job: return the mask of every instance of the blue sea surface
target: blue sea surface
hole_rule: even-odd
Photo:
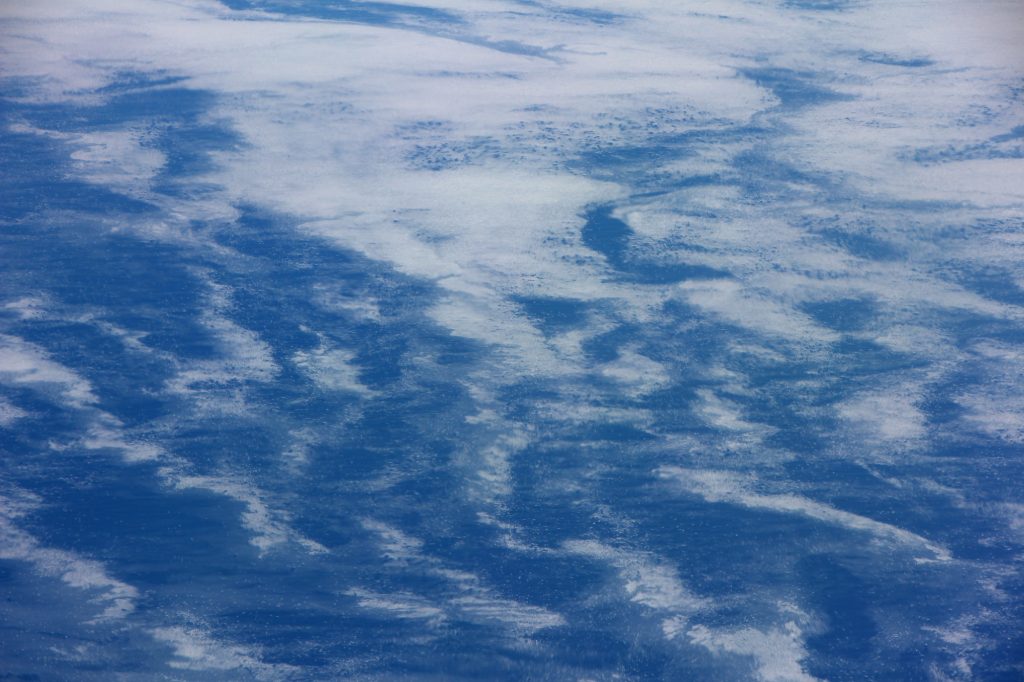
[[[688,9],[623,3],[222,1],[189,6],[153,0],[97,6],[1,8],[0,287],[0,680],[1024,680],[1024,140],[1022,71],[992,49],[977,57],[868,30],[888,23],[885,6],[870,2],[706,2]],[[997,18],[1016,11],[995,1],[940,12]],[[931,27],[927,2],[899,16]]]

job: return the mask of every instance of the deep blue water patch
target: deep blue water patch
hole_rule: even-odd
[[[833,557],[826,555],[810,555],[799,561],[799,570],[822,614],[827,620],[827,632],[808,638],[808,646],[832,665],[821,665],[819,674],[833,674],[836,669],[847,669],[851,672],[839,679],[855,679],[851,668],[870,665],[869,661],[863,660],[870,656],[872,649],[872,639],[877,635],[878,629],[871,614],[872,587]]]
[[[44,103],[40,104],[26,103],[18,105],[17,109],[19,114],[41,128],[66,132],[83,132],[115,128],[130,123],[144,122],[154,127],[193,124],[210,109],[215,97],[211,92],[186,87],[154,85],[138,77],[139,83],[134,83],[131,89],[124,88],[99,104],[86,104],[72,105]],[[155,83],[163,83],[165,79],[158,79]]]
[[[872,230],[858,230],[826,229],[816,231],[817,236],[841,248],[854,256],[870,261],[893,261],[905,258],[906,254],[905,250],[890,242],[874,235]]]
[[[857,5],[856,0],[785,0],[784,6],[791,9],[818,11],[838,11],[848,9]]]
[[[525,297],[516,297],[516,302],[522,306],[528,316],[547,334],[559,333],[583,325],[587,319],[588,303],[580,300],[559,298]]]
[[[583,243],[589,248],[602,254],[610,266],[616,270],[622,278],[642,284],[672,284],[687,280],[727,277],[728,273],[701,264],[665,263],[645,258],[635,249],[631,248],[631,243],[635,238],[635,232],[623,221],[613,216],[613,206],[600,206],[590,210],[585,216],[586,221],[581,234]]]
[[[806,303],[803,307],[816,321],[823,325],[841,332],[849,332],[862,330],[876,318],[878,312],[876,303],[870,299],[860,298],[845,298],[839,299]]]
[[[891,66],[907,68],[921,68],[933,65],[936,62],[926,57],[902,57],[888,53],[872,52],[865,52],[860,57],[861,61]]]
[[[442,26],[458,25],[462,22],[457,14],[420,5],[406,5],[398,3],[368,2],[348,0],[326,3],[313,1],[285,2],[278,0],[224,0],[224,4],[235,10],[256,10],[287,15],[379,25],[405,24],[416,21],[425,21]]]
[[[757,84],[770,90],[779,100],[781,108],[785,110],[796,110],[812,106],[826,104],[838,101],[846,101],[854,99],[851,95],[839,92],[820,83],[823,77],[821,74],[774,67],[763,67],[761,68],[741,70],[742,75],[752,80]]]
[[[512,40],[493,40],[465,30],[465,22],[459,14],[445,10],[418,5],[350,0],[328,3],[305,0],[295,3],[278,0],[224,0],[224,4],[235,10],[254,10],[290,16],[400,28],[456,40],[507,53],[551,59],[551,53],[559,48],[547,48]]]

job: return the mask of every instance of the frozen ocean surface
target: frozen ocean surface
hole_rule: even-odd
[[[346,0],[51,0],[0,5],[0,680],[765,680],[1022,680],[1024,669],[1024,7],[1016,0],[882,2],[878,0],[409,0],[408,4]]]

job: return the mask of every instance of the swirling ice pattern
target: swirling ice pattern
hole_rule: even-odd
[[[0,668],[13,679],[1008,680],[1024,676],[1024,458],[1024,12],[1015,0],[978,2],[537,0],[281,1],[57,0],[1,7],[3,95],[0,308]]]

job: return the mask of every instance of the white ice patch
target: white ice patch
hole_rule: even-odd
[[[317,295],[314,300],[320,307],[333,312],[341,312],[352,315],[357,320],[379,323],[382,319],[379,302],[371,298],[348,296],[325,284],[313,286]]]
[[[156,640],[172,647],[173,656],[169,663],[172,668],[193,671],[220,672],[234,671],[245,674],[257,680],[272,682],[276,680],[292,679],[297,670],[292,666],[281,664],[268,664],[261,660],[259,650],[252,647],[229,643],[216,638],[206,630],[195,626],[171,626],[151,629],[150,633]]]
[[[510,426],[510,432],[500,435],[479,449],[474,449],[466,454],[474,471],[475,480],[470,483],[471,493],[478,500],[487,503],[500,505],[512,492],[512,466],[514,456],[529,445],[530,439],[525,429]]]
[[[165,163],[164,154],[147,142],[145,130],[123,129],[76,134],[68,141],[75,149],[70,155],[79,173],[91,182],[115,188],[130,195],[143,195],[148,188],[148,184]]]
[[[303,428],[290,432],[290,443],[283,450],[282,457],[287,467],[294,472],[301,470],[309,464],[310,450],[320,441],[314,429]]]
[[[982,380],[962,392],[956,399],[958,403],[965,411],[964,419],[968,425],[993,438],[1017,445],[1024,443],[1024,352],[1017,348],[985,341],[972,349],[974,357],[979,361]]]
[[[480,620],[500,623],[517,636],[530,636],[541,630],[563,626],[567,623],[561,615],[544,608],[497,596],[488,590],[478,590],[464,596],[453,598],[450,603],[464,616],[474,620]]]
[[[756,478],[727,471],[693,470],[672,466],[663,466],[656,471],[661,478],[671,480],[679,484],[688,492],[699,496],[710,502],[722,502],[754,509],[762,509],[784,514],[794,514],[855,531],[868,533],[880,542],[897,545],[919,551],[926,551],[934,561],[950,561],[953,557],[949,550],[918,535],[904,529],[832,507],[798,495],[790,494],[766,494],[755,492]]]
[[[838,406],[838,414],[861,439],[869,443],[884,443],[890,447],[900,444],[911,445],[927,436],[926,416],[918,406],[924,397],[920,382],[908,382],[887,387],[865,391],[855,395]]]
[[[292,361],[299,367],[322,389],[332,391],[345,391],[369,396],[374,394],[359,379],[359,368],[355,364],[355,354],[349,350],[331,347],[325,338],[321,336],[320,344],[317,348],[307,351],[298,351],[292,357]]]
[[[408,563],[424,560],[422,549],[423,545],[422,541],[406,534],[400,530],[377,520],[367,518],[361,521],[362,526],[367,530],[376,533],[381,552],[386,559],[401,563]]]
[[[770,433],[773,429],[765,425],[751,422],[744,419],[737,405],[730,401],[721,398],[709,389],[698,389],[697,394],[701,401],[696,410],[708,423],[717,428],[730,432],[753,434],[759,432],[763,434]]]
[[[800,344],[813,343],[824,344],[836,341],[840,338],[836,333],[815,323],[809,316],[783,304],[764,294],[748,289],[737,281],[720,279],[684,282],[679,287],[680,294],[688,302],[735,325],[746,328],[757,333],[777,337]]]
[[[90,383],[72,370],[50,359],[49,354],[33,344],[16,337],[0,334],[0,381],[14,385],[23,385],[44,391],[55,390],[66,406],[78,409],[95,404],[98,400]]]
[[[594,540],[571,540],[563,543],[563,548],[570,553],[604,561],[615,567],[622,582],[623,588],[630,600],[654,610],[672,612],[676,621],[683,622],[690,616],[711,606],[711,602],[694,594],[682,583],[675,568],[665,562],[641,552],[634,552],[613,547]]]
[[[19,320],[29,320],[46,319],[49,315],[50,302],[45,298],[37,296],[27,296],[4,304],[3,309],[11,312],[18,316]]]
[[[0,427],[7,428],[14,424],[18,420],[28,416],[29,413],[16,405],[4,397],[0,396]]]
[[[435,627],[445,622],[447,618],[444,609],[437,606],[425,598],[409,593],[390,593],[384,594],[360,588],[352,588],[345,593],[351,596],[355,597],[360,608],[382,612],[393,618],[409,620],[422,620]]]
[[[665,367],[661,364],[629,348],[620,350],[616,360],[605,364],[600,367],[600,374],[605,377],[621,385],[626,394],[635,397],[643,396],[666,386],[670,380]]]
[[[716,654],[723,653],[752,657],[755,663],[755,675],[764,682],[814,682],[818,679],[806,673],[800,663],[808,656],[799,626],[791,620],[781,628],[774,628],[764,631],[751,628],[732,630],[711,629],[703,625],[697,625],[689,629],[686,634],[690,642],[703,647]],[[677,636],[682,633],[677,629],[673,631]]]

